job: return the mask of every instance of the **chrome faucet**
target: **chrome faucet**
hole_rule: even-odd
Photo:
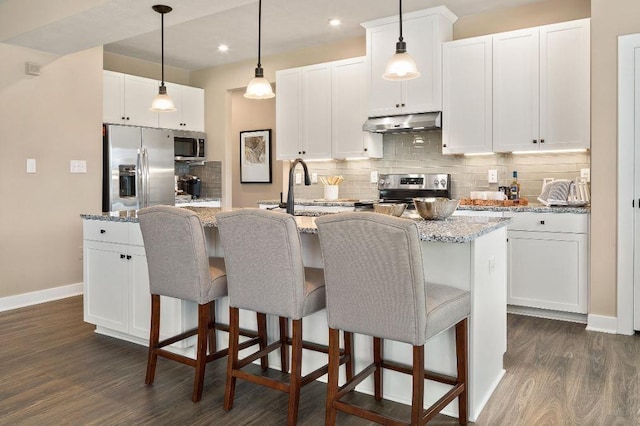
[[[306,186],[309,186],[311,183],[306,163],[301,159],[295,159],[290,168],[289,174],[288,195],[287,194],[286,212],[289,214],[294,215],[294,195],[293,190],[294,174],[294,170],[298,163],[302,164],[304,171],[304,182]]]

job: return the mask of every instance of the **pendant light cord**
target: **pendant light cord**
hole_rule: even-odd
[[[400,32],[399,41],[402,42],[403,40],[403,35],[402,27],[403,23],[402,16],[402,0],[399,0],[399,26]]]
[[[161,62],[162,68],[161,75],[162,73],[161,80],[162,78],[161,85],[162,86],[164,86],[164,13],[161,13]]]
[[[261,0],[259,0],[259,25],[258,50],[258,60],[257,67],[261,69]]]

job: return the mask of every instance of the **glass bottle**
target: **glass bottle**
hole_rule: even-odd
[[[520,184],[518,183],[517,176],[517,171],[513,171],[513,180],[510,186],[510,199],[512,200],[516,200],[520,199]]]

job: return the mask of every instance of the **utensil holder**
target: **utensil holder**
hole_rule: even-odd
[[[324,199],[332,201],[333,200],[337,200],[338,198],[338,190],[339,186],[337,185],[325,185],[324,188]]]

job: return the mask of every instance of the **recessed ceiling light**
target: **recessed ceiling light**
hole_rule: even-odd
[[[328,20],[330,26],[336,27],[340,25],[341,23],[340,19],[336,18],[332,18]]]
[[[221,52],[226,52],[230,49],[229,48],[228,46],[224,44],[221,44],[218,46],[218,50]]]

